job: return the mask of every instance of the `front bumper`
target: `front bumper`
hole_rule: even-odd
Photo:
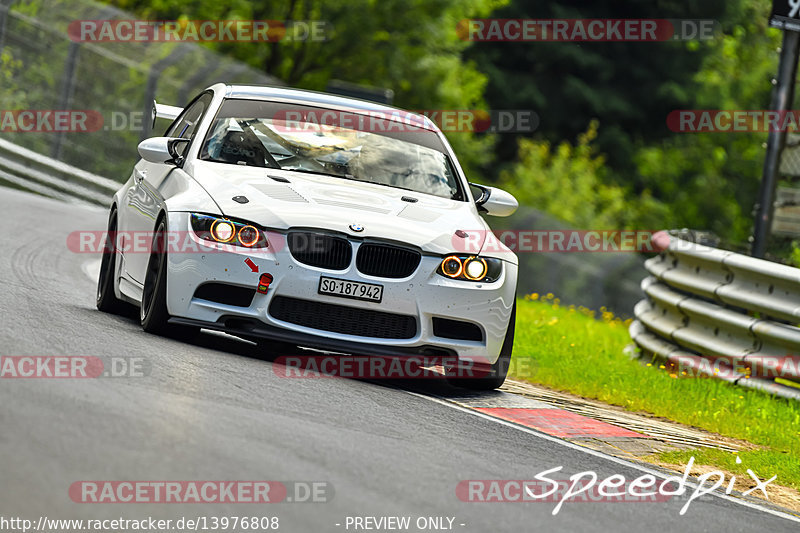
[[[435,273],[440,261],[439,257],[423,256],[416,273],[405,279],[389,279],[363,275],[355,268],[355,259],[345,271],[332,271],[301,264],[291,256],[284,235],[269,233],[270,245],[266,250],[233,249],[229,247],[223,252],[218,246],[198,238],[190,228],[190,213],[170,213],[168,228],[185,236],[192,249],[169,249],[167,277],[167,308],[175,321],[246,336],[270,338],[321,349],[368,355],[388,355],[447,354],[478,363],[494,363],[498,358],[505,336],[515,296],[517,277],[517,265],[505,262],[501,278],[493,283],[475,283],[448,279]],[[377,338],[337,333],[278,320],[269,313],[271,301],[277,296],[411,316],[416,320],[416,334],[406,339]],[[194,297],[196,289],[204,283],[215,282],[255,289],[262,273],[270,273],[274,279],[267,294],[256,293],[248,307],[223,304]],[[382,303],[348,299],[318,294],[319,280],[322,276],[384,285]],[[435,336],[432,325],[435,317],[474,323],[482,330],[482,341],[467,341]],[[258,268],[257,274],[244,261],[249,258]],[[358,243],[354,239],[354,258]]]

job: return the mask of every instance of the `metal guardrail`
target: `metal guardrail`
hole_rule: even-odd
[[[118,179],[126,177],[139,157],[132,148],[151,133],[150,108],[154,99],[182,106],[202,90],[217,82],[268,85],[285,85],[282,81],[252,66],[204,47],[199,43],[180,41],[158,42],[149,41],[95,42],[77,40],[68,32],[75,21],[132,20],[137,18],[134,14],[94,0],[44,1],[0,0],[0,53],[3,57],[0,96],[0,110],[89,111],[102,120],[102,127],[85,131],[24,131],[6,127],[2,136],[9,141],[94,173]],[[155,130],[162,133],[170,123],[159,120]]]
[[[112,195],[122,185],[116,182],[40,154],[0,138],[0,181],[6,181],[24,189],[50,197],[77,203],[106,206],[110,205]]]
[[[800,269],[794,268],[691,242],[663,232],[656,235],[654,242],[664,252],[644,263],[650,275],[640,284],[647,298],[635,305],[634,314],[636,318],[630,327],[630,335],[644,354],[654,356],[666,362],[674,373],[712,377],[786,398],[800,400],[800,371],[800,281]]]

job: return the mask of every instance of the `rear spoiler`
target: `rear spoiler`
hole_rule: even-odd
[[[181,107],[159,104],[154,99],[152,110],[152,122],[154,127],[157,118],[164,118],[173,121],[182,113],[183,109]]]

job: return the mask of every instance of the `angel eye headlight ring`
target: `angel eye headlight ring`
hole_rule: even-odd
[[[485,260],[479,257],[470,257],[464,264],[463,273],[466,278],[472,281],[480,281],[485,277],[488,271],[488,268]]]
[[[503,261],[498,258],[490,257],[484,257],[473,255],[459,255],[453,254],[445,257],[441,262],[436,272],[440,275],[455,280],[466,281],[478,283],[492,283],[497,281],[502,277],[503,269]]]
[[[449,256],[442,261],[441,265],[441,269],[444,274],[448,277],[453,278],[457,278],[462,274],[463,270],[463,266],[462,262],[460,258],[456,256]]]
[[[254,246],[259,241],[260,237],[260,233],[258,229],[251,225],[247,225],[239,229],[238,236],[239,243],[244,246],[249,248]]]
[[[195,235],[201,239],[209,242],[255,249],[267,248],[269,244],[266,232],[254,224],[246,221],[238,221],[211,215],[192,213],[191,218],[191,227]]]
[[[234,225],[230,222],[226,220],[218,219],[211,225],[211,236],[217,241],[223,243],[227,243],[233,240],[236,235],[236,231]]]

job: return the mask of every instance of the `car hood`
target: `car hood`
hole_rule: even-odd
[[[201,161],[197,161],[192,170],[193,176],[219,206],[225,216],[250,221],[269,229],[284,230],[292,228],[317,228],[344,233],[358,237],[391,240],[411,244],[427,252],[443,254],[466,250],[476,253],[483,245],[489,228],[471,204],[394,188],[321,175]],[[363,231],[356,232],[349,228],[352,224],[363,227]],[[458,229],[468,234],[467,240],[455,234]],[[242,196],[248,199],[248,203],[241,203],[233,198]],[[418,200],[410,203],[403,197]]]

